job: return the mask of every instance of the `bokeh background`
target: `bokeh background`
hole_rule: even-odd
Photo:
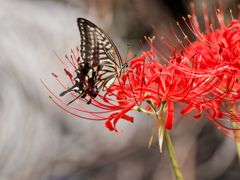
[[[159,24],[164,26],[171,35],[170,23],[172,23],[180,39],[184,39],[176,25],[177,20],[193,42],[196,39],[185,26],[182,17],[190,13],[189,0],[89,0],[15,1],[0,1],[0,153],[0,180],[78,180],[82,179],[97,180],[160,180],[174,180],[175,178],[167,151],[164,144],[162,155],[160,153],[156,134],[150,150],[148,144],[152,133],[153,119],[148,123],[148,132],[145,136],[147,116],[136,112],[130,112],[136,118],[133,124],[123,120],[118,122],[118,129],[123,131],[122,135],[107,130],[103,122],[90,121],[74,117],[57,107],[48,97],[49,93],[41,83],[40,78],[57,95],[64,90],[50,73],[55,72],[64,84],[68,84],[69,80],[65,75],[62,65],[54,54],[53,49],[63,60],[65,53],[69,55],[71,47],[76,47],[81,42],[76,20],[79,16],[90,20],[106,31],[112,38],[122,54],[126,54],[128,43],[131,51],[139,56],[143,50],[139,42],[140,38],[148,49],[143,36],[153,36],[151,25],[155,25],[164,36]],[[193,114],[181,115],[180,111],[185,105],[176,105],[175,109],[174,126],[170,133],[179,163],[185,180],[235,180],[240,179],[240,170],[234,142],[226,137],[209,121],[204,116],[197,120],[193,118]],[[233,16],[237,18],[237,5],[240,1],[234,0],[222,0],[225,21],[227,25],[231,20],[229,10],[233,9]],[[202,32],[205,28],[203,18],[202,5],[204,1],[194,0],[195,8]],[[212,0],[206,1],[208,13],[216,19]],[[63,100],[70,101],[72,97],[68,96]],[[216,0],[216,7],[220,7]],[[86,107],[92,109],[91,105]]]

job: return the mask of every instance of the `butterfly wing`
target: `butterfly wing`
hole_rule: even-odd
[[[79,17],[77,21],[79,29],[81,38],[80,52],[83,60],[89,62],[90,66],[94,66],[101,65],[102,69],[98,71],[98,75],[100,75],[100,77],[99,81],[102,81],[105,85],[106,86],[102,85],[103,86],[103,90],[106,90],[106,88],[110,88],[111,86],[115,81],[117,76],[121,77],[121,70],[123,65],[121,57],[115,45],[109,36],[101,29],[91,22],[87,20]]]
[[[111,87],[118,77],[122,77],[123,70],[125,67],[122,62],[122,59],[115,45],[109,36],[101,29],[91,22],[87,20],[82,18],[78,18],[77,23],[79,28],[81,39],[80,51],[81,57],[83,61],[78,64],[78,69],[75,70],[76,76],[74,79],[75,83],[72,87],[65,91],[60,94],[60,97],[71,91],[74,91],[80,95],[76,99],[79,97],[84,98],[88,95],[92,98],[86,104],[90,104],[92,99],[96,97],[101,89],[106,90]],[[74,99],[70,103],[76,100]]]

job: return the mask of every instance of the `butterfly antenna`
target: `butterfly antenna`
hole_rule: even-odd
[[[130,59],[126,61],[126,63],[136,58],[137,56],[135,53],[134,57],[133,57]]]
[[[124,59],[127,59],[127,56],[129,52],[130,47],[129,44],[127,44],[128,48],[127,47],[126,58]],[[130,61],[135,58],[136,58],[137,55],[135,53],[134,57],[133,57],[129,59],[124,63],[126,63]]]
[[[137,100],[135,96],[135,93],[134,93],[132,85],[130,81],[129,75],[127,72],[126,74],[129,80],[129,85],[130,83],[131,90],[133,94],[134,99],[137,105],[139,106],[142,104],[139,105]],[[130,59],[126,61],[126,63],[137,57],[136,53],[134,56],[135,57],[133,57]],[[129,44],[128,47],[127,54],[129,50]],[[126,57],[127,59],[127,55],[126,53]],[[124,88],[124,87],[123,86],[123,88]],[[141,93],[142,93],[142,92],[141,91]]]
[[[128,43],[127,46],[128,48],[127,49],[125,61],[127,58],[127,57],[129,50],[130,47]]]
[[[138,103],[135,96],[132,85],[131,84],[130,79],[128,73],[126,73],[127,76],[129,80],[129,82],[131,89],[132,92],[135,100],[137,104],[138,104]],[[128,48],[127,47],[126,58],[124,59],[127,59],[127,55],[129,51],[129,46],[130,48],[129,44],[127,44]],[[134,57],[134,58],[132,58],[126,61],[125,63],[126,63],[130,60],[134,59],[136,56],[136,53]],[[121,84],[119,80],[118,73],[119,72],[115,72],[117,73],[118,80],[120,84]],[[122,87],[121,87],[124,92],[124,83]]]
[[[137,100],[135,96],[135,94],[133,90],[133,87],[132,87],[130,79],[128,73],[126,73],[128,77],[130,86],[131,88],[131,90],[133,94],[135,101],[138,106],[142,105],[141,104],[139,105]]]

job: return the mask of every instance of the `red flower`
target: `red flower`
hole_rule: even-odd
[[[149,75],[144,76],[149,79],[147,87],[156,90],[157,88],[158,96],[162,101],[167,100],[168,112],[169,117],[166,122],[166,128],[171,129],[172,127],[173,107],[170,102],[174,103],[181,102],[187,103],[187,107],[181,111],[184,115],[194,109],[198,110],[199,114],[194,115],[195,118],[200,118],[203,111],[209,116],[208,119],[212,121],[225,135],[233,135],[229,130],[233,129],[224,126],[219,122],[224,121],[229,121],[225,119],[230,117],[230,121],[239,122],[239,115],[232,113],[230,109],[236,107],[236,103],[231,103],[232,107],[226,106],[226,103],[235,102],[239,101],[240,97],[240,90],[238,77],[240,77],[239,40],[240,40],[239,25],[238,21],[233,19],[230,25],[226,27],[225,26],[222,19],[224,16],[216,11],[220,25],[220,30],[215,30],[212,24],[209,29],[208,18],[205,4],[204,7],[204,16],[206,27],[206,34],[202,34],[199,27],[192,3],[191,4],[191,8],[192,16],[188,16],[190,22],[190,26],[184,18],[185,23],[198,39],[196,42],[192,43],[187,36],[182,30],[178,22],[177,23],[184,36],[185,42],[185,46],[178,38],[172,28],[176,38],[180,45],[178,46],[163,27],[162,27],[171,44],[167,43],[161,35],[153,28],[157,36],[167,48],[172,56],[170,56],[164,52],[161,46],[154,39],[146,39],[148,42],[152,50],[161,57],[161,59],[168,65],[162,65],[153,61],[149,66]],[[151,92],[157,97],[157,93]],[[165,56],[160,53],[162,51]],[[153,41],[156,43],[153,46]]]
[[[220,30],[215,30],[214,25],[209,27],[206,6],[204,6],[204,16],[206,27],[206,34],[201,34],[192,3],[191,5],[192,16],[188,16],[190,24],[184,19],[186,24],[194,35],[199,39],[193,44],[182,30],[179,24],[178,25],[184,36],[185,41],[185,45],[180,41],[172,27],[174,35],[181,46],[178,46],[163,27],[163,29],[171,44],[167,43],[161,35],[153,28],[156,35],[168,49],[171,55],[168,55],[154,38],[145,38],[153,51],[146,52],[138,58],[131,60],[131,63],[122,77],[118,77],[114,84],[106,91],[104,95],[99,94],[98,90],[94,89],[86,76],[82,71],[81,62],[78,52],[80,48],[77,48],[77,56],[72,52],[71,60],[66,56],[73,69],[70,68],[58,57],[61,62],[66,66],[65,73],[71,79],[72,86],[69,91],[59,80],[57,76],[53,74],[62,87],[68,92],[74,88],[74,76],[82,76],[88,86],[88,90],[80,98],[71,92],[72,97],[99,108],[102,111],[93,112],[86,109],[76,101],[78,108],[67,104],[54,94],[46,87],[53,96],[62,103],[85,114],[81,116],[73,113],[67,110],[54,100],[52,101],[66,111],[78,117],[93,120],[105,120],[105,126],[111,131],[115,130],[116,133],[122,133],[116,130],[116,125],[120,118],[133,123],[134,118],[125,114],[131,110],[135,110],[156,116],[156,112],[162,104],[167,107],[167,115],[165,128],[171,130],[173,126],[174,114],[174,104],[180,102],[188,104],[180,113],[184,114],[188,113],[195,108],[198,112],[193,118],[200,118],[202,113],[206,113],[211,121],[227,136],[239,136],[231,132],[232,128],[224,126],[219,122],[224,121],[239,122],[239,113],[236,109],[236,104],[240,99],[240,86],[239,82],[240,72],[240,35],[239,22],[233,19],[230,25],[225,26],[222,19],[224,16],[216,12],[220,26]],[[142,101],[147,101],[148,105],[142,109]],[[157,55],[166,63],[164,64],[160,63]],[[163,107],[160,114],[163,113]],[[235,113],[231,112],[233,108]],[[93,116],[90,119],[89,115]]]
[[[235,109],[237,101],[239,101],[240,97],[238,78],[240,75],[240,50],[239,46],[240,40],[240,25],[238,20],[232,19],[232,22],[227,26],[224,25],[223,20],[223,14],[220,14],[220,10],[215,9],[218,19],[220,25],[220,29],[214,29],[214,22],[209,26],[208,16],[205,4],[203,7],[204,17],[206,28],[206,34],[202,34],[199,27],[192,3],[191,8],[192,16],[188,15],[190,25],[184,20],[191,31],[199,39],[194,43],[190,42],[190,41],[182,30],[179,24],[178,25],[184,36],[191,46],[185,47],[181,45],[184,49],[185,53],[185,57],[183,59],[185,65],[193,68],[194,76],[198,76],[205,80],[207,86],[205,86],[206,90],[204,94],[202,94],[202,99],[198,99],[198,102],[191,98],[191,102],[186,109],[182,111],[183,114],[195,108],[197,108],[200,112],[204,112],[209,116],[208,119],[212,121],[228,137],[229,135],[240,136],[229,131],[233,129],[222,125],[219,121],[240,122],[239,114],[236,110],[234,114],[230,109]],[[199,118],[200,114],[193,117]],[[228,106],[230,102],[231,106]],[[231,120],[225,120],[229,118]],[[197,94],[201,96],[201,94]]]

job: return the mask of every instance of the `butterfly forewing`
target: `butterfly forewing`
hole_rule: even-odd
[[[116,65],[117,68],[121,69],[122,65],[122,60],[120,54],[117,49],[115,45],[108,35],[101,29],[91,22],[87,20],[82,18],[78,18],[78,20],[77,20],[81,38],[81,43],[80,50],[81,56],[84,61],[96,61],[100,63],[102,61],[108,61],[115,65]]]

